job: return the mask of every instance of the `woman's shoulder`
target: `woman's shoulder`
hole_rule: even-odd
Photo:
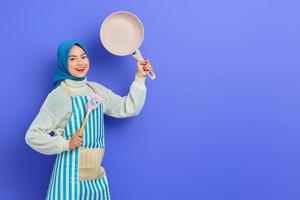
[[[60,121],[70,115],[68,115],[72,110],[72,101],[71,99],[63,89],[61,86],[59,86],[51,91],[47,96],[42,105],[40,109],[40,112],[45,112],[49,114],[54,117],[58,122],[62,122]]]
[[[54,89],[48,94],[47,98],[54,99],[52,100],[61,99],[66,99],[70,98],[68,94],[66,92],[62,87],[63,86],[58,86],[58,87]]]
[[[61,86],[58,86],[58,87],[54,89],[48,94],[44,103],[47,108],[56,108],[61,106],[59,105],[65,105],[72,102],[70,97],[64,90]]]

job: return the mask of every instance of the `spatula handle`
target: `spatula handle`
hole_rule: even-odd
[[[88,116],[89,115],[86,115],[79,130],[80,133],[83,133],[84,128],[87,122]]]
[[[145,60],[142,55],[140,51],[141,50],[137,50],[131,55],[138,61],[145,61]],[[157,77],[156,76],[153,70],[148,72],[147,73],[148,77],[149,76],[151,80],[153,80]]]

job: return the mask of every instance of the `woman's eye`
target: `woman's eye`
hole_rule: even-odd
[[[70,58],[71,62],[72,61],[76,60],[76,58]]]
[[[83,56],[80,58],[84,59],[88,57],[87,56]]]

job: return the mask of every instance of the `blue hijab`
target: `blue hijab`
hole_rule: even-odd
[[[58,87],[60,84],[60,82],[66,79],[72,79],[70,80],[80,81],[85,79],[85,77],[79,78],[73,76],[69,73],[68,66],[68,60],[70,49],[75,45],[76,45],[80,46],[88,56],[87,51],[83,44],[78,40],[65,40],[67,41],[63,41],[59,46],[57,52],[57,67],[53,82],[53,85],[54,89]]]

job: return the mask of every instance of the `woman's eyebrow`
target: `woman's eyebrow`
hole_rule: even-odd
[[[69,57],[78,57],[75,55],[69,55]],[[87,54],[85,52],[80,55],[81,56]]]

